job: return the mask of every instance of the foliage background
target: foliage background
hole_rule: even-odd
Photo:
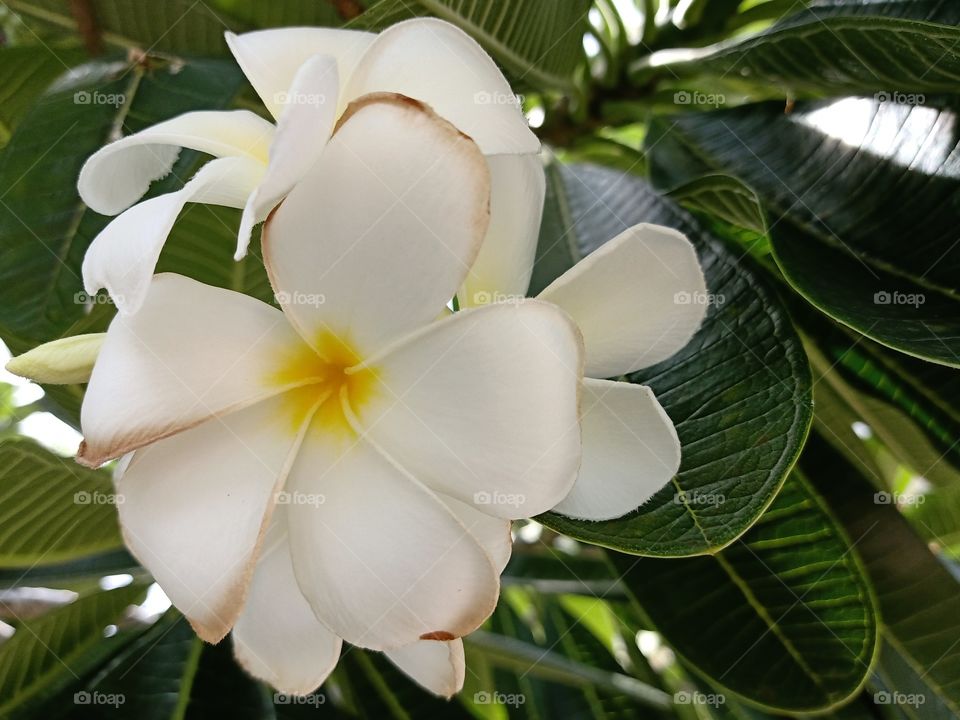
[[[685,451],[680,473],[651,502],[616,522],[584,523],[549,514],[519,526],[500,606],[485,628],[468,638],[466,690],[450,704],[426,695],[377,654],[349,648],[328,683],[303,704],[247,679],[232,661],[228,642],[204,647],[174,610],[167,610],[149,577],[124,550],[117,531],[109,471],[86,471],[67,458],[82,396],[81,386],[0,389],[0,717],[440,717],[761,719],[816,714],[844,719],[960,717],[960,447],[960,246],[958,240],[960,8],[954,0],[473,0],[1,0],[0,13],[0,337],[14,355],[51,339],[105,329],[114,309],[82,294],[79,262],[107,219],[84,208],[74,188],[84,158],[108,141],[189,110],[241,107],[264,112],[227,52],[222,32],[302,24],[379,29],[411,16],[432,15],[454,22],[476,38],[504,68],[544,144],[550,183],[531,295],[584,255],[635,222],[655,222],[682,229],[695,242],[709,282],[709,305],[708,319],[687,350],[629,380],[651,384],[677,426]],[[161,256],[160,268],[272,300],[257,251],[237,266],[230,261],[239,211],[190,204]],[[179,188],[203,158],[186,151],[152,195]]]

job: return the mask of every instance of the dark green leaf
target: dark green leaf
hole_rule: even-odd
[[[950,107],[907,105],[862,98],[850,98],[830,104],[806,103],[787,116],[780,105],[768,104],[706,114],[679,116],[669,123],[659,120],[650,136],[650,156],[658,183],[670,187],[688,182],[696,168],[732,175],[754,190],[767,211],[776,260],[788,281],[815,306],[852,328],[898,350],[943,364],[960,366],[960,246],[956,242],[955,209],[958,205],[956,112]]]
[[[612,521],[584,522],[549,513],[538,519],[553,529],[582,540],[637,554],[674,557],[712,552],[732,542],[758,518],[779,489],[800,450],[811,419],[810,375],[803,350],[777,297],[751,261],[702,230],[690,216],[656,193],[642,180],[590,165],[551,171],[551,183],[531,290],[536,293],[575,261],[635,223],[654,222],[685,231],[697,248],[710,292],[716,298],[700,331],[684,350],[668,360],[629,378],[650,385],[676,426],[684,452],[679,475],[637,511]]]
[[[57,691],[72,685],[125,643],[126,638],[119,637],[104,639],[103,629],[116,621],[127,606],[138,601],[143,596],[143,587],[134,584],[120,589],[94,593],[47,614],[20,624],[14,636],[0,647],[0,716],[7,718],[25,711],[52,696]]]
[[[611,552],[610,558],[652,623],[683,659],[715,685],[761,707],[787,713],[817,712],[837,707],[858,693],[871,669],[877,645],[878,620],[875,598],[850,542],[821,499],[800,474],[794,472],[766,513],[740,540],[714,556],[677,560],[639,559]]]

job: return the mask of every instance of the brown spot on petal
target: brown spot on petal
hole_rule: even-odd
[[[420,639],[426,640],[448,641],[453,640],[457,637],[448,631],[434,631],[432,632],[426,633],[420,636]]]

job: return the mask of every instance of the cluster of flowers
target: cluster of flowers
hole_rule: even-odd
[[[424,18],[401,23],[380,34],[312,28],[272,30],[227,37],[230,48],[275,122],[246,111],[190,112],[109,144],[89,159],[79,178],[80,195],[93,210],[117,216],[91,244],[82,268],[88,294],[107,288],[120,310],[97,349],[82,410],[81,463],[94,467],[119,458],[116,481],[124,540],[204,640],[216,643],[232,630],[235,656],[250,673],[290,695],[310,692],[322,683],[338,660],[342,641],[380,651],[434,694],[451,695],[463,686],[463,637],[484,622],[498,602],[499,576],[511,555],[510,521],[553,510],[575,518],[598,521],[632,512],[670,480],[680,464],[680,446],[672,423],[648,387],[609,380],[664,360],[691,340],[706,306],[674,302],[675,295],[707,292],[696,255],[687,239],[672,229],[647,225],[628,228],[531,299],[524,299],[531,277],[546,189],[539,144],[516,104],[480,102],[476,98],[513,95],[493,61],[469,36],[445,22]],[[236,258],[245,256],[252,228],[262,221],[262,256],[280,309],[245,295],[154,270],[165,239],[187,201],[243,208]],[[180,191],[138,202],[153,181],[170,173],[182,147],[214,155]],[[324,302],[298,303],[297,297],[322,297]]]

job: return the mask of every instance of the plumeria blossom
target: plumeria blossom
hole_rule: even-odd
[[[581,413],[583,453],[579,476],[569,495],[553,509],[578,519],[601,520],[619,517],[639,507],[673,478],[680,466],[681,447],[672,422],[648,386],[610,380],[664,361],[689,343],[706,313],[706,284],[695,250],[684,234],[667,227],[642,224],[627,229],[576,264],[542,291],[537,298],[556,304],[569,313],[582,332],[586,350],[586,362]],[[527,285],[518,289],[515,271],[497,272],[495,263],[493,272],[486,273],[483,286],[460,297],[461,306],[475,307],[524,295]],[[510,248],[503,248],[504,238],[488,240],[487,252],[516,262],[516,256],[526,254],[521,263],[532,266],[536,250],[536,239],[517,233]]]
[[[215,643],[232,629],[236,657],[248,671],[288,693],[306,693],[321,684],[339,656],[341,640],[386,652],[393,661],[432,691],[449,695],[463,683],[463,649],[458,638],[479,626],[496,605],[500,573],[510,555],[510,520],[545,512],[568,494],[581,459],[578,408],[583,362],[582,340],[566,312],[539,300],[443,313],[477,256],[489,223],[490,172],[478,145],[422,103],[388,93],[354,103],[311,170],[272,214],[263,232],[263,259],[282,310],[240,294],[170,274],[155,275],[137,314],[116,316],[103,340],[82,406],[80,462],[93,467],[123,457],[117,477],[120,522],[126,543],[204,640]],[[477,501],[504,496],[507,502]]]
[[[90,294],[106,287],[123,313],[134,313],[144,301],[161,249],[179,213],[188,201],[243,208],[236,257],[245,255],[252,230],[314,165],[351,103],[371,93],[397,93],[424,103],[475,141],[486,158],[492,186],[489,236],[498,236],[522,228],[536,233],[542,210],[544,182],[537,138],[532,134],[504,76],[483,49],[457,27],[436,19],[415,19],[392,26],[380,34],[321,28],[294,28],[260,31],[238,36],[228,33],[227,41],[240,66],[274,118],[274,124],[247,110],[190,112],[115,141],[94,154],[83,167],[78,184],[81,197],[95,212],[117,216],[92,243],[83,263],[84,286]],[[170,173],[183,147],[214,155],[181,190],[136,203],[154,181]],[[470,277],[481,277],[502,258],[481,251]],[[529,281],[529,267],[515,262],[518,283]]]

